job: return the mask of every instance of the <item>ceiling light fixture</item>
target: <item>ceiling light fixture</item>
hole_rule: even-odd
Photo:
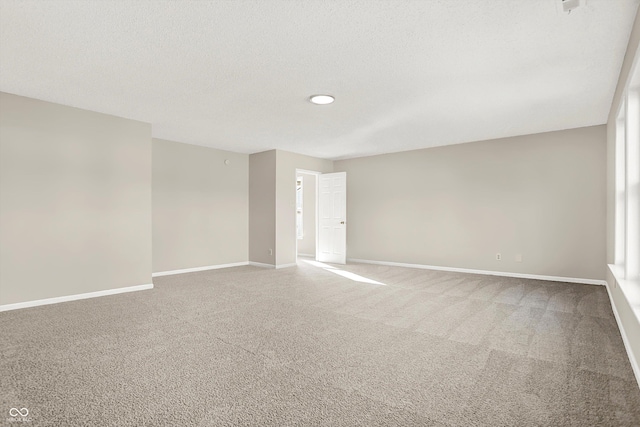
[[[314,95],[309,98],[310,102],[311,102],[318,105],[325,105],[333,103],[335,99],[333,96],[329,95]]]

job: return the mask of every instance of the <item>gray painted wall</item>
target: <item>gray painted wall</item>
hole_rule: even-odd
[[[148,124],[0,92],[0,305],[99,291],[151,283],[151,128]]]
[[[347,208],[348,216],[347,255],[352,258],[486,270],[593,279],[605,279],[605,184],[606,130],[604,126],[584,128],[339,161],[335,162],[334,170],[347,172]],[[517,254],[522,254],[522,262],[514,261]],[[495,260],[498,252],[502,254],[502,261]]]
[[[286,266],[296,262],[296,250],[295,185],[297,174],[296,169],[301,169],[322,172],[332,172],[333,161],[320,159],[279,150],[272,150],[249,155],[249,261],[278,266]],[[268,254],[271,248],[273,255]]]
[[[210,148],[157,139],[153,139],[153,183],[152,187],[153,203],[153,271],[158,272],[206,266],[243,262],[248,261],[248,170],[249,156]],[[229,160],[230,164],[225,166],[225,160]]]
[[[275,265],[276,232],[276,149],[264,152],[249,155],[249,260],[253,262]]]
[[[300,173],[299,176],[303,177],[303,239],[298,239],[297,244],[298,254],[301,254],[315,256],[316,252],[316,231],[315,227],[316,215],[316,175]]]
[[[640,45],[640,9],[636,16],[613,101],[607,125],[607,246],[607,263],[614,264],[615,206],[615,137],[616,117],[621,98],[630,77],[631,68],[635,60],[640,60],[637,53]],[[633,308],[628,298],[617,283],[613,275],[608,270],[607,275],[607,281],[612,298],[616,306],[620,320],[625,330],[629,345],[637,363],[640,363],[640,320],[637,312],[639,307]]]

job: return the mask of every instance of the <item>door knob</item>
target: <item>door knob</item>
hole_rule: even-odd
[[[340,224],[345,224],[345,222],[343,221],[341,221]]]

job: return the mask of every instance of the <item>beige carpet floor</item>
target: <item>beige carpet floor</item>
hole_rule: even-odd
[[[640,395],[604,287],[356,264],[328,269],[302,261],[298,267],[276,270],[243,267],[156,278],[151,290],[0,313],[1,356],[0,361],[0,423],[11,424],[9,408],[29,408],[30,426],[221,426],[225,425],[436,426],[640,426]]]

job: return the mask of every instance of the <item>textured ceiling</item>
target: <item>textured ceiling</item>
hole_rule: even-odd
[[[1,0],[0,5],[0,87],[2,91],[149,122],[155,137],[247,153],[276,148],[323,158],[344,158],[601,124],[606,120],[639,0],[590,0],[570,14],[561,13],[560,0],[465,0],[237,1],[24,1]],[[309,94],[330,93],[337,97],[333,105],[319,106],[307,102]]]

